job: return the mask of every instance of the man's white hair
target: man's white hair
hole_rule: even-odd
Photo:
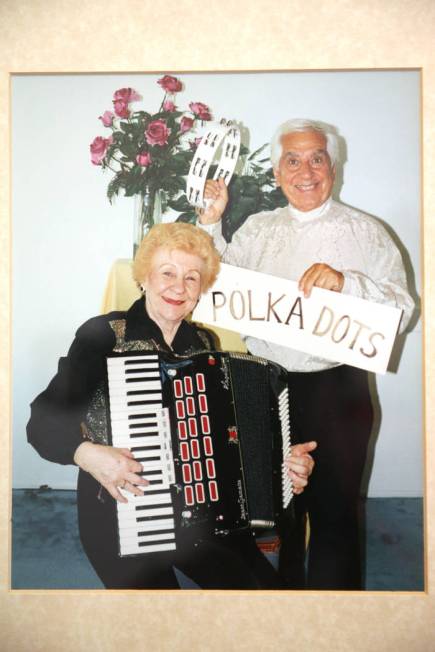
[[[315,131],[320,133],[326,138],[326,149],[333,166],[339,161],[339,149],[337,133],[334,127],[326,123],[305,119],[293,119],[285,122],[278,127],[273,136],[270,146],[271,153],[270,158],[274,169],[278,168],[280,159],[282,154],[282,145],[281,141],[282,137],[288,134],[296,132]]]

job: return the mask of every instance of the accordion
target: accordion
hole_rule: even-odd
[[[278,365],[257,357],[241,354],[206,351],[185,356],[156,352],[112,354],[107,360],[110,415],[109,423],[111,445],[129,448],[143,467],[142,476],[149,480],[142,497],[125,492],[128,504],[116,502],[119,539],[119,554],[123,556],[175,550],[184,539],[193,542],[207,536],[220,536],[249,528],[256,531],[278,527],[290,507],[293,489],[282,462],[290,450],[289,403],[286,371]]]

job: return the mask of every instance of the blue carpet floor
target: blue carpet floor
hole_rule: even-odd
[[[99,589],[103,587],[82,550],[78,535],[75,491],[62,491],[42,488],[38,490],[13,490],[12,532],[12,562],[11,589]],[[424,591],[422,500],[417,498],[372,498],[362,502],[362,509],[365,513],[365,589],[373,591]],[[178,577],[182,588],[197,588],[194,584],[180,573]],[[273,564],[276,560],[273,554],[268,556]]]

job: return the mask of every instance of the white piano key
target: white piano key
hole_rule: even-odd
[[[138,364],[118,365],[108,365],[108,371],[112,377],[123,376],[141,372],[144,373],[149,373],[156,377],[160,377],[159,367],[159,363],[153,362],[148,364],[143,361],[138,361]]]
[[[154,491],[156,496],[162,494],[167,495],[168,499],[167,503],[171,502],[171,496],[170,487],[158,487],[150,485],[145,486],[140,486],[141,491]],[[142,495],[133,494],[125,489],[119,488],[120,493],[128,500],[128,504],[133,506],[136,503],[133,501],[138,501],[142,499]],[[126,503],[117,503],[118,508],[122,506],[126,505]]]
[[[130,515],[135,517],[141,516],[146,511],[147,507],[152,507],[158,505],[166,505],[170,504],[170,499],[168,499],[156,502],[152,502],[157,498],[154,496],[144,496],[149,499],[149,503],[140,502],[135,505],[134,509],[126,509],[127,505],[126,503],[123,503],[122,508],[118,508],[118,514],[127,517],[130,513]]]
[[[119,407],[115,407],[111,406],[110,412],[111,416],[111,421],[118,420],[128,419],[130,416],[130,422],[140,415],[143,415],[150,419],[152,415],[156,415],[161,411],[161,407],[155,405],[149,404],[151,405],[129,406],[123,410]]]
[[[122,380],[133,377],[138,376],[150,378],[160,381],[160,375],[157,367],[151,368],[145,365],[139,365],[136,367],[125,367],[121,369],[114,367],[110,370],[110,375],[111,379]]]
[[[162,457],[164,458],[166,454],[165,449],[160,446],[154,446],[148,447],[142,446],[138,447],[134,445],[130,449],[134,458],[139,461],[144,460],[150,460],[154,458],[162,459]]]
[[[138,521],[138,519],[144,515],[142,513],[137,516],[134,514],[118,514],[118,521],[119,531],[134,526],[139,529],[143,523],[148,521]],[[163,516],[173,516],[172,512],[167,514],[160,514]],[[155,519],[150,519],[151,523]],[[156,512],[157,510],[151,510]],[[160,508],[163,510],[164,508]]]
[[[175,532],[161,532],[158,534],[143,534],[137,537],[138,543],[153,541],[167,541],[171,539],[175,542]]]
[[[133,358],[130,356],[126,356],[119,355],[113,356],[107,358],[108,365],[113,366],[117,365],[122,364],[126,361],[130,362]],[[140,360],[152,362],[158,360],[158,355],[153,353],[145,355],[138,355],[134,356],[134,360]]]
[[[122,439],[126,439],[131,438],[128,440],[133,441],[145,433],[150,433],[148,434],[153,435],[153,433],[157,433],[157,426],[144,426],[143,428],[137,429],[129,429],[125,427],[121,428],[115,427],[112,431],[112,442],[116,439],[116,443]]]
[[[131,448],[129,447],[151,446],[158,445],[160,449],[163,449],[161,439],[158,435],[154,435],[138,436],[132,437],[130,433],[126,433],[122,436],[114,437],[112,432],[112,445],[119,447],[124,447]]]
[[[110,404],[110,414],[116,419],[121,418],[125,418],[134,417],[137,415],[146,415],[149,419],[152,415],[156,415],[160,413],[162,408],[161,404],[150,403],[142,404],[137,404],[125,407],[126,403],[125,404],[126,399],[123,399],[125,405],[116,405]]]
[[[163,467],[161,462],[157,461],[141,461],[142,467],[142,473],[145,473],[153,471],[160,471],[160,477],[163,477],[163,470],[162,472]],[[156,473],[152,478],[159,477]]]
[[[139,462],[142,466],[142,470],[154,470],[151,465],[156,464],[156,468],[161,468],[162,464],[167,462],[163,459],[162,461],[162,456],[155,453],[153,454],[144,455],[144,453],[137,454],[133,454],[134,459]]]
[[[114,427],[115,428],[132,428],[136,427],[140,424],[148,427],[153,426],[157,423],[158,416],[155,410],[152,412],[140,412],[136,411],[133,415],[135,418],[128,419],[128,415],[123,415],[115,417],[111,414],[112,431]]]
[[[169,483],[162,478],[158,483],[147,485],[149,486],[141,486],[141,490],[145,493],[150,492],[148,491],[165,490],[169,490],[172,483]]]
[[[122,527],[119,532],[122,532],[122,536],[128,536],[132,533],[136,533],[136,536],[139,531],[149,532],[153,531],[166,530],[170,531],[175,529],[175,523],[174,519],[157,519],[152,521],[141,522],[140,524],[136,523]]]
[[[128,391],[139,390],[161,390],[161,381],[147,381],[145,386],[144,382],[127,382],[124,380],[114,380],[110,379],[110,386],[109,395],[116,393],[116,390],[120,389]]]
[[[139,543],[123,546],[121,548],[121,555],[138,554],[158,552],[168,551],[172,550],[176,550],[176,546],[175,542],[173,543],[163,544],[159,544],[144,546],[139,546]]]
[[[144,496],[140,496],[138,501],[130,509],[129,507],[130,503],[119,503],[118,508],[118,514],[135,514],[135,516],[139,516],[145,511],[144,507],[148,507],[151,505],[167,505],[171,503],[171,497],[166,496],[157,496],[153,495],[149,496],[145,495]]]
[[[162,408],[162,394],[158,392],[149,393],[143,392],[139,394],[127,395],[128,388],[124,390],[114,393],[110,397],[110,405],[116,408],[127,406],[128,403],[135,403],[142,401],[151,402],[150,405],[155,405],[156,408]]]
[[[121,518],[125,522],[131,520],[141,518],[145,518],[157,516],[173,516],[173,506],[168,506],[166,507],[159,507],[147,509],[148,508],[138,511],[132,510],[132,513],[127,512],[123,513],[118,513],[121,523]]]
[[[135,430],[142,432],[151,432],[156,429],[158,421],[155,418],[153,419],[140,419],[133,421],[122,419],[124,420],[116,420],[112,422],[112,432],[122,432],[124,431],[129,432]]]
[[[175,533],[170,531],[165,532],[143,534],[139,535],[130,533],[128,534],[122,533],[122,543],[128,546],[128,543],[141,542],[158,542],[160,541],[171,542],[171,540],[175,541]]]

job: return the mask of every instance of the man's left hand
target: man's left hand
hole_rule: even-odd
[[[314,286],[333,291],[341,292],[344,284],[344,278],[343,274],[324,263],[316,263],[306,270],[300,279],[298,284],[299,290],[304,293],[305,298],[309,297]]]
[[[291,479],[293,484],[293,493],[298,494],[302,493],[307,485],[314,466],[314,461],[310,454],[317,446],[315,440],[301,444],[297,444],[292,447],[290,455],[284,460],[288,475]]]

